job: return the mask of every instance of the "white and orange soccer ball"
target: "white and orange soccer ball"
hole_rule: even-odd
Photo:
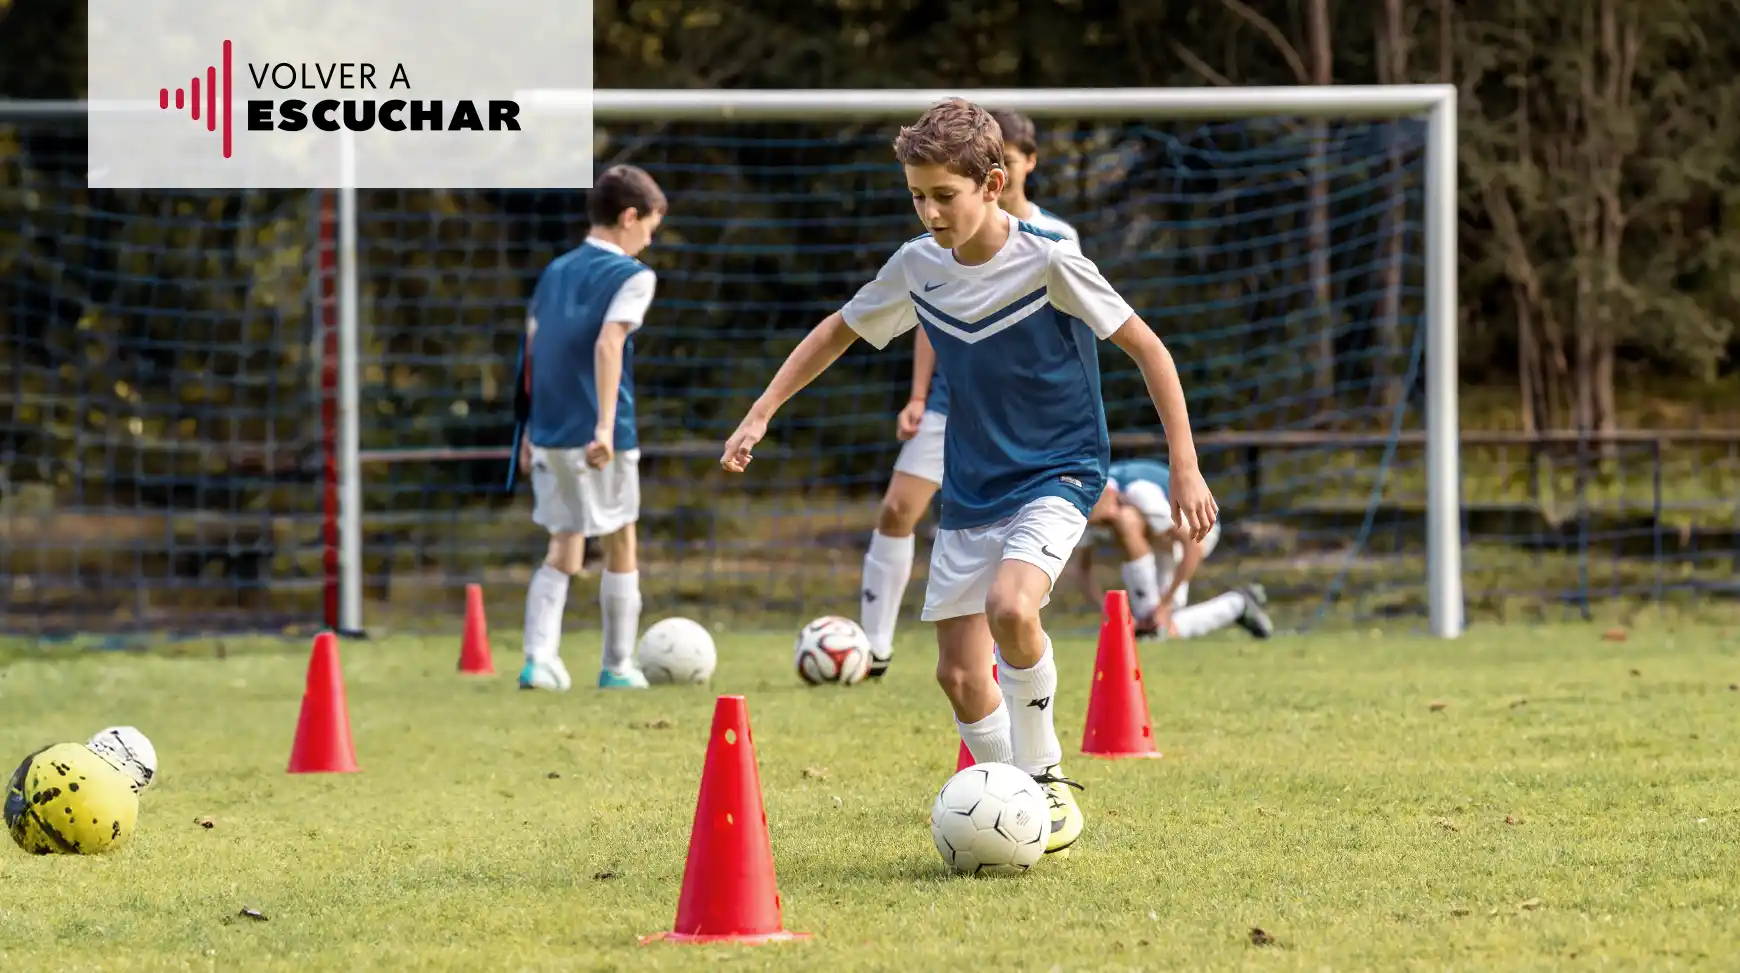
[[[869,673],[872,659],[871,644],[866,634],[856,622],[840,616],[823,616],[812,621],[801,630],[795,644],[795,664],[798,674],[805,682],[813,685],[830,684],[852,685],[863,681]]]

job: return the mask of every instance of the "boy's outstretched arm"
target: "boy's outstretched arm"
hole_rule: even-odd
[[[1133,315],[1110,338],[1137,363],[1163,425],[1168,445],[1171,482],[1168,492],[1171,500],[1173,521],[1191,539],[1201,542],[1217,519],[1218,507],[1201,474],[1190,426],[1182,383],[1171,355],[1160,339],[1139,316]]]
[[[720,464],[727,472],[742,473],[751,462],[753,448],[765,435],[768,422],[782,405],[810,383],[843,354],[858,337],[840,312],[834,312],[818,324],[792,351],[726,443]]]

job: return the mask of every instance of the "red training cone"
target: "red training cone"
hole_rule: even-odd
[[[323,632],[315,637],[306,680],[305,690],[288,769],[288,773],[345,773],[358,771],[350,729],[345,691],[340,666],[337,637],[332,632]]]
[[[460,657],[458,667],[460,673],[474,675],[495,675],[488,637],[481,585],[473,583],[466,586],[466,610]]]
[[[717,698],[674,930],[641,938],[642,943],[659,940],[687,943],[733,942],[750,944],[808,938],[808,934],[787,932],[782,925],[782,905],[777,890],[771,847],[745,699],[737,694]]]
[[[975,765],[976,761],[966,743],[963,739],[958,750],[956,773]],[[992,678],[995,683],[997,676],[997,668],[995,663],[992,668]]]
[[[1153,740],[1148,706],[1135,643],[1133,621],[1130,614],[1127,591],[1113,590],[1106,593],[1094,672],[1082,745],[1083,754],[1112,758],[1157,758],[1161,756]]]
[[[956,769],[957,773],[975,765],[976,761],[971,753],[964,740],[962,740],[958,751]]]

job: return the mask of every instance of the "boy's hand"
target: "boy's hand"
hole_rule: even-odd
[[[739,426],[726,443],[720,462],[723,469],[733,473],[742,473],[752,460],[752,449],[766,435],[767,421],[752,413],[743,419]]]
[[[528,471],[532,468],[533,456],[533,447],[529,435],[523,435],[520,442],[518,460],[519,470]]]
[[[1218,507],[1199,470],[1173,467],[1169,478],[1170,482],[1168,491],[1171,501],[1173,523],[1181,528],[1191,539],[1201,542],[1218,519]]]
[[[596,469],[603,469],[610,463],[614,453],[613,440],[613,429],[601,426],[595,430],[594,439],[585,448],[585,455],[588,465]]]
[[[897,440],[903,442],[911,440],[916,434],[925,409],[925,400],[912,399],[902,408],[897,417]]]

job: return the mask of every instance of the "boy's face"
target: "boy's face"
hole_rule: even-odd
[[[976,184],[968,177],[954,172],[944,165],[906,165],[905,170],[916,213],[940,246],[951,249],[978,233],[1003,188],[1006,177],[1002,170],[993,170],[984,184]]]
[[[636,256],[650,245],[651,241],[663,218],[663,212],[655,210],[643,217],[636,209],[632,207],[624,211],[618,222],[618,229],[621,235],[621,247],[630,256]]]
[[[1019,147],[1011,143],[1006,143],[1004,149],[1005,163],[1009,171],[1009,179],[1012,186],[1024,188],[1026,180],[1036,165],[1036,157],[1026,153]]]

